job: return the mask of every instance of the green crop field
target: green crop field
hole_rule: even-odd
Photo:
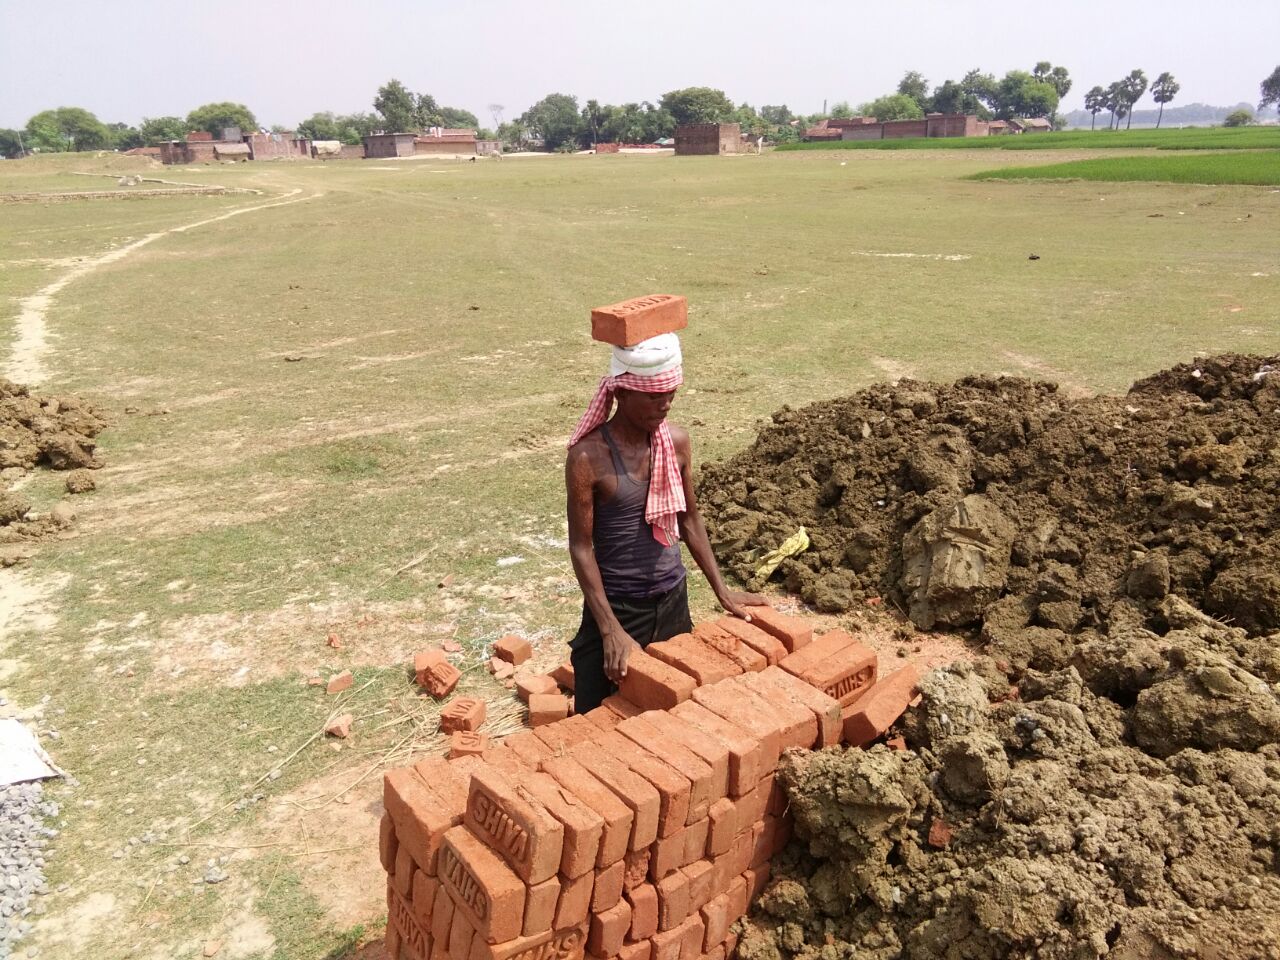
[[[922,149],[961,150],[979,149],[1024,151],[1098,149],[1220,150],[1280,149],[1280,127],[1255,127],[1233,128],[1208,127],[1180,129],[1149,129],[1120,131],[1098,130],[1070,130],[1018,135],[1005,135],[982,138],[911,138],[865,141],[834,141],[786,144],[778,146],[779,151],[871,150],[918,150]]]
[[[581,609],[564,547],[563,444],[606,368],[607,349],[589,339],[589,308],[651,291],[687,294],[686,379],[672,417],[690,426],[700,460],[739,451],[773,410],[849,393],[882,378],[946,379],[978,372],[1054,378],[1071,394],[1122,390],[1134,379],[1203,351],[1280,350],[1280,192],[1262,187],[966,179],[1016,157],[960,148],[943,152],[772,153],[759,158],[576,156],[478,162],[337,161],[159,168],[137,159],[69,156],[0,163],[0,194],[92,189],[127,171],[260,193],[2,204],[0,374],[35,382],[41,393],[84,395],[110,412],[95,492],[70,499],[80,517],[66,535],[40,544],[31,560],[0,573],[0,687],[12,705],[37,707],[56,759],[76,780],[47,791],[61,805],[46,897],[29,942],[49,958],[193,957],[219,939],[223,957],[338,958],[362,937],[380,936],[386,908],[376,848],[382,769],[440,750],[437,704],[417,697],[405,673],[415,648],[453,638],[463,645],[464,689],[490,699],[490,732],[513,730],[520,706],[484,669],[489,642],[513,629],[537,640],[539,665],[560,661]],[[62,476],[38,471],[22,489],[41,511],[62,497]],[[355,687],[332,697],[306,680],[353,669]],[[322,726],[337,711],[355,715],[351,739],[326,743]],[[695,576],[695,616],[713,610]],[[1022,139],[1050,149],[1059,135]]]
[[[1153,156],[1149,155],[1094,158],[1038,166],[1012,167],[986,171],[972,175],[972,179],[983,180],[1076,179],[1094,181],[1145,181],[1215,185],[1280,185],[1280,151],[1249,151],[1231,154],[1191,154],[1171,156]]]

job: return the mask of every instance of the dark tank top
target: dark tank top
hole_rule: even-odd
[[[635,480],[629,475],[607,424],[601,426],[601,433],[609,448],[617,481],[617,489],[613,498],[595,506],[592,540],[596,559],[607,597],[646,599],[668,592],[679,584],[686,575],[679,544],[666,548],[654,538],[652,527],[644,518],[650,482]]]

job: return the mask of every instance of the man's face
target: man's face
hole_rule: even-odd
[[[622,389],[616,395],[620,413],[637,427],[650,432],[656,429],[666,418],[674,400],[677,390],[672,390],[660,393],[651,393]]]

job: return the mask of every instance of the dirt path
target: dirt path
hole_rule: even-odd
[[[215,216],[149,234],[133,242],[98,256],[80,261],[59,278],[20,302],[16,325],[17,336],[4,373],[9,379],[32,386],[39,385],[46,377],[45,361],[48,351],[46,315],[55,297],[69,284],[113,263],[120,261],[142,247],[166,236],[187,231],[244,214],[309,200],[321,196],[319,192],[300,197],[301,188],[295,188],[283,199],[237,208]]]

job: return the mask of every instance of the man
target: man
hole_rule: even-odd
[[[617,689],[632,651],[692,630],[680,542],[683,538],[722,606],[728,613],[750,621],[747,607],[765,603],[760,596],[728,590],[721,577],[694,497],[690,438],[686,430],[665,420],[682,380],[680,343],[673,332],[627,347],[614,347],[610,369],[570,440],[566,466],[569,542],[573,566],[585,600],[581,626],[570,644],[575,677],[575,712],[586,713]],[[617,411],[608,417],[616,399]]]

